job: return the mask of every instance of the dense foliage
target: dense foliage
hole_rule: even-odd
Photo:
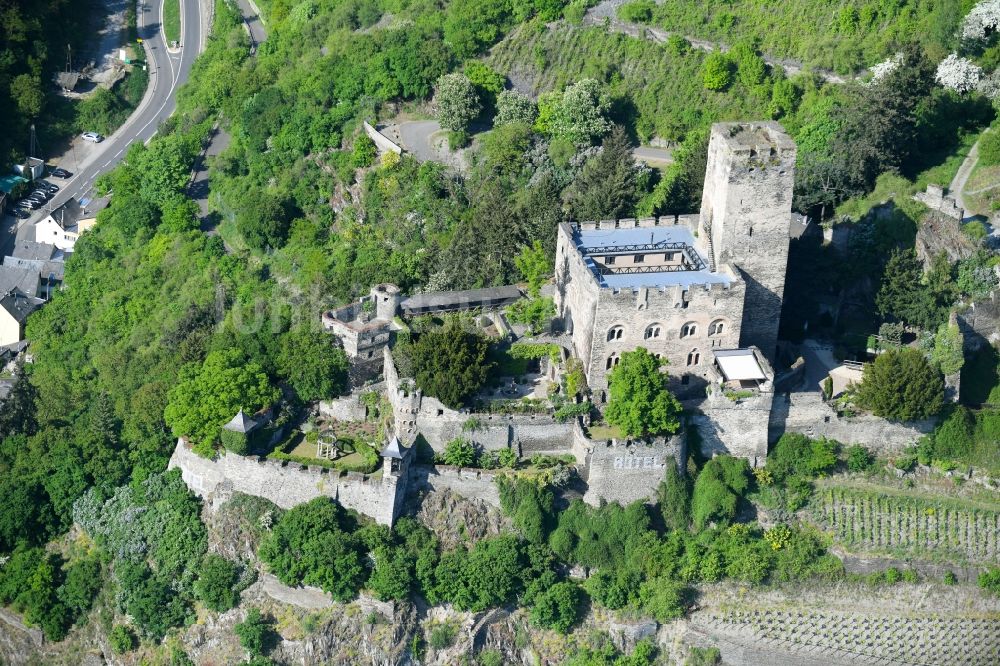
[[[924,419],[938,414],[943,407],[944,393],[944,382],[940,371],[934,367],[919,350],[907,348],[896,350],[889,350],[877,357],[874,362],[866,365],[863,380],[859,388],[857,397],[860,405],[882,417],[900,420]]]
[[[630,352],[624,352],[621,356],[621,361],[612,371],[609,377],[610,395],[606,416],[608,422],[619,427],[626,436],[673,434],[680,426],[679,415],[682,409],[680,404],[667,388],[667,375],[660,369],[664,362],[642,347]]]

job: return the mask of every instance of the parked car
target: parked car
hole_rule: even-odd
[[[30,199],[20,199],[15,205],[16,207],[25,209],[34,210],[40,207],[42,205]]]
[[[30,217],[30,213],[26,210],[22,208],[15,207],[12,211],[12,213],[16,218],[21,219],[26,219]]]
[[[26,196],[25,198],[42,203],[46,203],[51,197],[47,192],[40,190],[36,190]]]
[[[99,143],[103,141],[104,137],[98,133],[92,132],[84,132],[81,136],[84,140],[89,141],[95,143]]]
[[[66,179],[72,177],[72,173],[60,167],[56,167],[51,170],[50,175],[62,179]]]
[[[60,187],[54,183],[50,183],[46,181],[36,181],[37,188],[44,190],[52,195],[59,191]]]

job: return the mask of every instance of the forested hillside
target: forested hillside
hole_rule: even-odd
[[[28,130],[31,123],[40,121],[48,124],[45,112],[53,112],[54,90],[51,75],[65,67],[67,44],[79,51],[89,36],[81,27],[89,24],[98,4],[87,0],[3,0],[0,5],[0,116],[3,120],[3,130],[0,134],[0,163],[5,163],[16,157],[23,158],[28,150]]]
[[[230,591],[247,582],[233,564],[210,563],[198,502],[165,467],[177,436],[189,435],[200,453],[212,455],[220,426],[237,411],[279,402],[281,414],[344,391],[346,359],[315,326],[320,311],[388,280],[409,291],[508,284],[531,277],[517,258],[533,251],[552,256],[557,222],[691,211],[700,199],[708,126],[716,120],[778,118],[799,141],[796,205],[820,216],[886,182],[902,191],[994,118],[989,100],[936,85],[933,73],[948,40],[901,45],[954,3],[918,3],[915,16],[890,1],[848,51],[827,62],[791,18],[825,25],[826,5],[802,1],[786,12],[777,4],[727,4],[731,28],[796,36],[797,42],[748,44],[725,56],[697,51],[680,38],[662,45],[567,24],[561,16],[579,17],[583,5],[550,0],[411,2],[404,0],[272,0],[262,3],[269,35],[254,58],[234,6],[217,0],[213,36],[179,97],[178,112],[147,146],[138,143],[98,186],[114,195],[95,228],[82,236],[67,266],[65,286],[27,324],[33,359],[0,416],[0,555],[13,554],[0,579],[0,602],[12,605],[57,641],[85,618],[95,598],[120,620],[127,616],[148,643],[193,620],[200,608],[224,609],[236,601],[212,596],[213,585]],[[502,504],[521,532],[447,550],[425,529],[408,520],[393,532],[363,524],[328,502],[276,514],[259,554],[287,584],[314,583],[347,600],[364,587],[385,599],[423,598],[475,610],[516,603],[531,606],[538,625],[567,631],[585,601],[669,620],[683,611],[693,583],[729,579],[749,583],[837,577],[841,571],[813,530],[731,525],[748,494],[759,490],[780,512],[801,509],[815,478],[845,464],[835,443],[789,441],[773,469],[753,475],[744,461],[726,457],[706,464],[694,486],[674,474],[663,488],[665,512],[651,514],[643,506],[557,509],[549,490],[516,484],[504,488]],[[461,173],[407,156],[378,158],[360,123],[426,113],[434,108],[455,146],[468,145],[469,168]],[[822,279],[881,281],[892,248],[911,244],[921,206],[908,201],[897,212],[865,220],[849,266]],[[875,85],[825,83],[809,75],[789,78],[765,65],[761,51],[784,53],[850,69],[900,48],[900,62]],[[211,169],[210,215],[203,221],[186,191],[192,166],[217,122],[232,138]],[[655,136],[676,142],[675,163],[660,173],[634,163],[632,144]],[[581,588],[563,579],[564,564],[608,568],[622,562]],[[552,303],[538,297],[524,319],[543,318]],[[962,292],[930,292],[952,279],[920,288],[941,302]],[[31,79],[34,60],[4,70]],[[884,196],[853,200],[863,215]],[[927,324],[937,326],[944,311],[936,300]],[[86,532],[76,542],[66,536],[74,522]],[[798,268],[806,275],[820,263],[807,259]],[[515,85],[539,94],[537,99],[508,90]],[[130,648],[134,637],[121,625],[122,644]],[[781,15],[780,27],[760,17]]]

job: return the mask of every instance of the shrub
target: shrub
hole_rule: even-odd
[[[943,578],[943,582],[948,585],[954,585],[958,583],[957,576],[953,572],[949,571],[944,574]]]
[[[884,579],[886,584],[893,585],[899,582],[902,578],[902,574],[898,568],[894,567],[890,567],[884,571]]]
[[[431,647],[436,650],[441,650],[452,646],[457,635],[457,630],[455,626],[449,623],[444,623],[433,627],[428,638],[428,642]]]
[[[696,528],[701,529],[713,521],[729,522],[735,517],[738,504],[743,494],[749,488],[749,466],[746,460],[729,456],[718,456],[707,462],[695,481],[692,497],[692,517]]]
[[[248,612],[245,620],[234,627],[234,633],[239,637],[241,645],[253,656],[262,656],[268,646],[271,629],[270,624],[261,614],[259,608],[251,608]]]
[[[354,167],[360,168],[369,167],[374,163],[377,156],[377,147],[373,140],[366,134],[362,133],[357,136],[354,142],[351,157],[351,162]]]
[[[511,448],[505,448],[498,452],[497,457],[499,465],[505,468],[512,469],[517,465],[518,459],[517,453]]]
[[[223,612],[232,608],[238,603],[239,596],[234,589],[239,577],[238,566],[217,554],[207,554],[202,563],[198,580],[194,584],[194,590],[197,597],[210,609],[217,612]]]
[[[847,465],[849,470],[853,472],[864,472],[871,468],[874,461],[874,457],[868,449],[861,445],[852,445],[847,450]]]
[[[471,467],[475,465],[477,457],[476,450],[473,444],[467,440],[459,438],[447,442],[442,458],[446,464],[461,467]]]
[[[127,626],[121,625],[115,625],[112,629],[108,636],[109,641],[113,651],[117,654],[124,654],[132,651],[135,646],[135,635]]]
[[[983,164],[988,166],[1000,164],[1000,130],[993,128],[981,135],[979,141],[979,159]]]
[[[991,566],[987,571],[980,573],[977,580],[979,587],[988,593],[996,596],[1000,596],[1000,567]]]

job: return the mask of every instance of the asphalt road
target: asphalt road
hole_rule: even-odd
[[[139,12],[137,19],[139,37],[144,41],[150,76],[150,86],[140,106],[116,132],[99,144],[92,144],[77,137],[73,141],[70,153],[72,160],[65,160],[58,165],[73,172],[74,176],[70,180],[49,179],[62,189],[44,208],[33,212],[32,217],[21,222],[18,228],[24,229],[43,217],[48,211],[65,203],[70,197],[83,198],[89,195],[98,176],[114,167],[124,156],[129,146],[136,141],[146,142],[154,136],[161,122],[172,114],[176,105],[175,90],[187,80],[192,64],[199,54],[203,44],[200,0],[181,0],[182,22],[181,48],[175,54],[167,51],[161,29],[161,21],[163,0],[139,0]],[[0,242],[0,258],[11,252],[17,232],[13,216],[4,216]]]

